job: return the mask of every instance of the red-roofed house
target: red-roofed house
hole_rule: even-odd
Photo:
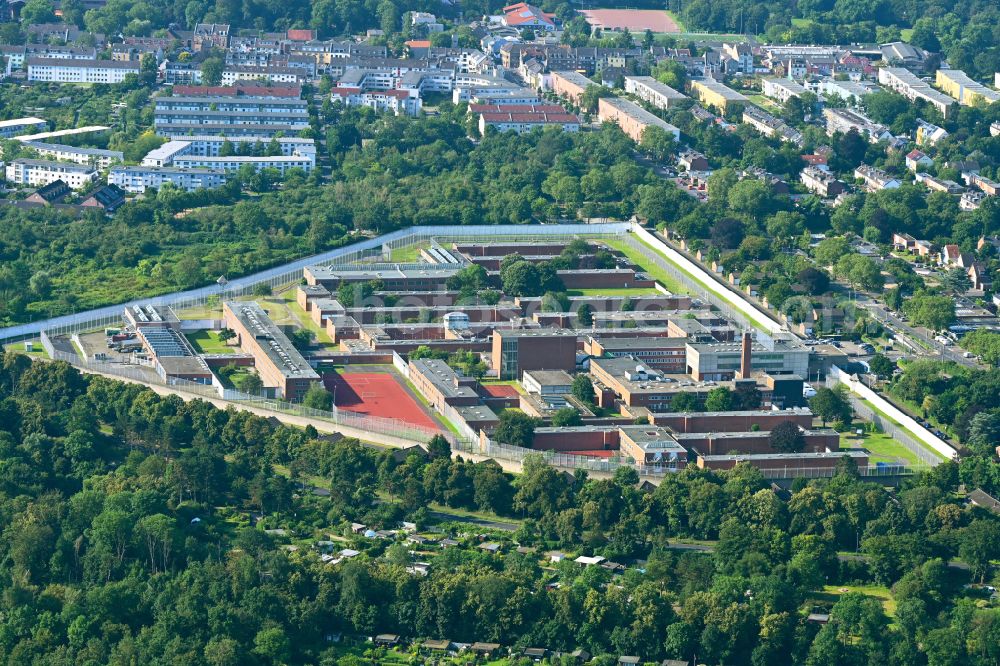
[[[947,266],[952,265],[959,266],[961,261],[961,252],[957,244],[948,244],[943,247],[940,257],[940,263]]]
[[[905,158],[906,167],[910,170],[916,172],[925,168],[933,164],[933,161],[930,157],[920,150],[914,149]]]
[[[405,45],[408,49],[412,57],[417,58],[422,58],[427,55],[431,47],[431,40],[419,40],[413,39],[405,42]]]
[[[287,39],[296,42],[306,42],[316,40],[317,36],[316,31],[305,29],[289,29],[287,32]]]
[[[493,127],[502,132],[513,131],[520,133],[528,132],[536,127],[557,126],[566,131],[578,131],[580,126],[580,119],[575,115],[567,113],[560,107],[556,107],[559,111],[546,111],[536,110],[517,112],[510,112],[506,106],[503,111],[487,111],[479,114],[479,130],[484,135],[487,126]]]
[[[503,8],[505,25],[519,29],[540,29],[546,31],[554,31],[556,27],[554,14],[544,12],[539,8],[522,2]]]

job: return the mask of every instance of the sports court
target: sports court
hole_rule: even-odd
[[[627,28],[631,33],[642,32],[648,29],[655,33],[677,33],[681,32],[679,27],[670,15],[662,10],[616,9],[594,9],[592,10],[578,10],[583,14],[589,25],[606,30],[623,31]]]
[[[383,418],[396,419],[409,424],[439,430],[440,427],[417,400],[391,370],[379,371],[370,371],[368,367],[363,371],[354,372],[348,369],[324,373],[324,386],[333,394],[336,406],[342,410]]]

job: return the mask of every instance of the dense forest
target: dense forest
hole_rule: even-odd
[[[431,441],[428,455],[405,456],[270,423],[248,413],[156,395],[147,388],[82,375],[63,363],[34,363],[10,353],[0,359],[0,604],[0,662],[14,664],[361,664],[327,639],[396,631],[406,636],[586,649],[596,655],[638,654],[646,661],[694,656],[706,664],[921,665],[996,664],[1000,654],[1000,614],[971,583],[991,582],[1000,550],[1000,516],[962,503],[959,483],[997,491],[1000,466],[983,456],[941,465],[892,493],[858,478],[848,463],[834,479],[797,482],[788,496],[775,493],[753,468],[742,466],[721,475],[692,468],[667,478],[653,493],[638,490],[633,472],[602,480],[560,474],[539,460],[528,460],[524,474],[512,479],[496,466],[451,460],[444,441]],[[505,547],[499,556],[483,552],[467,526],[441,524],[460,545],[426,551],[431,571],[424,577],[406,571],[411,559],[403,543],[352,535],[349,521],[392,529],[406,518],[427,534],[429,502],[448,508],[487,511],[518,523],[518,532],[491,535]],[[608,570],[565,562],[541,568],[541,552],[550,548],[642,563],[613,578]],[[362,554],[337,566],[321,563],[315,542],[332,538]],[[700,538],[710,552],[673,550],[673,539]],[[806,622],[806,613],[830,611],[827,625]],[[514,552],[513,543],[536,548],[534,554]],[[312,483],[329,492],[309,492]]]

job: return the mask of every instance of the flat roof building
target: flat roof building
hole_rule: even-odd
[[[598,105],[598,117],[603,122],[616,122],[624,133],[638,143],[642,140],[643,134],[648,127],[656,127],[673,136],[675,141],[679,141],[680,132],[678,128],[670,124],[634,103],[624,99],[615,97],[599,98]]]
[[[690,98],[678,91],[650,76],[624,76],[625,91],[656,108],[664,110],[677,107],[682,102]]]
[[[124,161],[123,152],[58,144],[52,144],[35,141],[25,141],[22,145],[35,151],[39,156],[62,161],[68,161],[83,165],[87,165],[102,169],[108,168],[114,163]]]
[[[598,84],[576,71],[570,70],[551,71],[551,83],[553,92],[572,101],[577,106],[581,105],[583,95],[588,87],[593,86],[597,86]]]
[[[572,372],[576,369],[577,336],[574,331],[554,328],[541,328],[539,329],[497,329],[493,332],[491,357],[492,367],[498,374],[500,379],[520,379],[525,370],[561,370]]]
[[[741,107],[749,103],[749,99],[740,93],[711,78],[706,78],[691,81],[691,94],[703,104],[714,108],[723,113],[734,107]]]
[[[256,369],[265,387],[274,387],[278,396],[294,402],[301,401],[310,387],[320,381],[320,377],[257,302],[223,302],[223,319],[225,326],[235,332],[241,349],[254,356]]]
[[[355,284],[376,281],[381,282],[387,290],[425,291],[445,289],[448,278],[455,274],[460,266],[443,265],[432,268],[409,269],[397,268],[369,270],[361,269],[348,269],[326,266],[307,266],[303,272],[308,285],[322,285],[333,292],[342,284],[347,283]],[[355,305],[345,303],[346,308]]]
[[[446,405],[454,407],[470,407],[480,404],[480,397],[473,387],[477,383],[475,378],[461,376],[442,359],[413,359],[409,363],[410,374],[409,378],[416,388],[437,411],[443,411]]]
[[[36,186],[43,186],[58,180],[62,180],[73,189],[81,189],[97,179],[98,175],[97,171],[91,166],[44,160],[24,159],[17,159],[6,165],[6,180],[16,184]]]
[[[972,106],[981,104],[990,105],[1000,100],[1000,93],[970,78],[964,71],[952,69],[938,69],[936,75],[935,83],[938,87],[965,106]]]
[[[140,61],[92,60],[28,57],[27,62],[28,80],[38,82],[112,84],[122,83],[129,74],[138,76],[140,72]]]
[[[522,383],[526,392],[542,395],[564,395],[571,392],[574,377],[564,370],[531,370],[523,372]]]
[[[922,100],[937,109],[943,116],[947,117],[951,115],[955,106],[955,100],[933,88],[925,81],[904,67],[884,67],[879,70],[878,79],[880,84],[902,95],[911,101]]]
[[[667,374],[683,374],[686,367],[686,345],[689,338],[656,337],[590,337],[585,344],[585,351],[594,356],[621,357],[634,359],[647,365],[651,368]]]
[[[687,374],[699,381],[716,381],[733,379],[741,369],[744,359],[744,346],[742,342],[720,343],[687,343]],[[781,340],[774,340],[773,343],[764,344],[754,341],[750,348],[750,364],[751,372],[766,372],[770,374],[790,374],[802,377],[808,376],[808,364],[810,352],[808,347]]]
[[[109,170],[108,183],[115,185],[128,192],[140,194],[151,188],[159,189],[168,183],[188,192],[200,189],[210,189],[220,187],[226,182],[226,173],[204,169],[182,169],[167,167],[125,166],[127,167],[113,167]]]
[[[47,129],[48,125],[47,121],[39,118],[31,117],[7,120],[0,120],[0,138],[9,138],[30,132],[34,132]]]

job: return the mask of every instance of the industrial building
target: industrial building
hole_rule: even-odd
[[[275,389],[276,396],[295,402],[301,401],[310,387],[320,381],[319,376],[257,302],[224,302],[223,307],[223,321],[225,326],[236,333],[240,348],[254,357],[256,370],[265,387]]]

